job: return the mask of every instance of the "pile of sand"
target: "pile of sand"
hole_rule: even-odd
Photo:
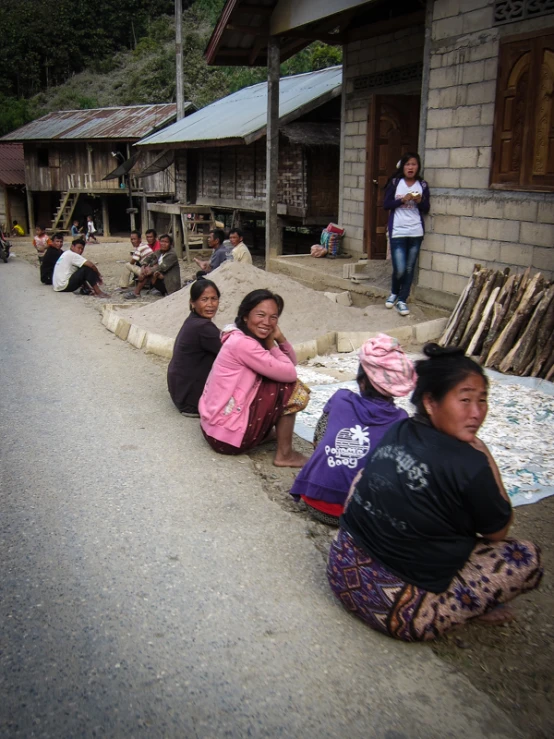
[[[312,339],[331,331],[366,331],[386,330],[416,320],[411,316],[407,319],[399,316],[396,311],[386,310],[382,303],[362,309],[338,305],[327,298],[323,293],[304,286],[287,276],[266,272],[250,265],[225,261],[219,268],[210,274],[209,278],[217,284],[221,292],[220,306],[214,322],[220,328],[234,321],[239,304],[245,295],[254,289],[266,288],[281,295],[284,300],[285,308],[280,320],[280,327],[287,338],[294,343]],[[137,308],[129,313],[129,321],[149,331],[175,338],[189,312],[189,302],[190,288],[187,286],[176,293],[149,305]]]

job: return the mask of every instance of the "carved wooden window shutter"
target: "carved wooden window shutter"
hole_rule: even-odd
[[[548,191],[554,191],[554,32],[547,35],[527,36],[509,39],[501,43],[500,49],[493,145],[493,163],[491,175],[491,184],[494,188]]]

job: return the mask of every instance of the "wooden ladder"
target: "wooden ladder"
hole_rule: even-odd
[[[60,203],[52,221],[52,230],[60,229],[68,230],[70,225],[72,216],[78,199],[78,193],[71,190],[69,190],[62,193]]]

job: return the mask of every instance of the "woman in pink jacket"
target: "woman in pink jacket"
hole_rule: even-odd
[[[226,327],[222,333],[222,347],[214,363],[199,404],[202,431],[210,446],[217,452],[225,454],[238,454],[249,450],[266,440],[274,427],[277,446],[274,465],[285,467],[301,467],[308,460],[292,448],[294,414],[307,405],[306,392],[297,381],[296,358],[293,347],[285,338],[277,323],[284,306],[282,298],[268,290],[260,289],[248,294],[241,303],[234,325]]]

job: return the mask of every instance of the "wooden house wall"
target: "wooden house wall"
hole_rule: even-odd
[[[179,202],[186,203],[189,199],[187,191],[187,174],[188,158],[186,150],[177,150],[175,154],[175,162],[174,166],[175,180],[175,193]]]

